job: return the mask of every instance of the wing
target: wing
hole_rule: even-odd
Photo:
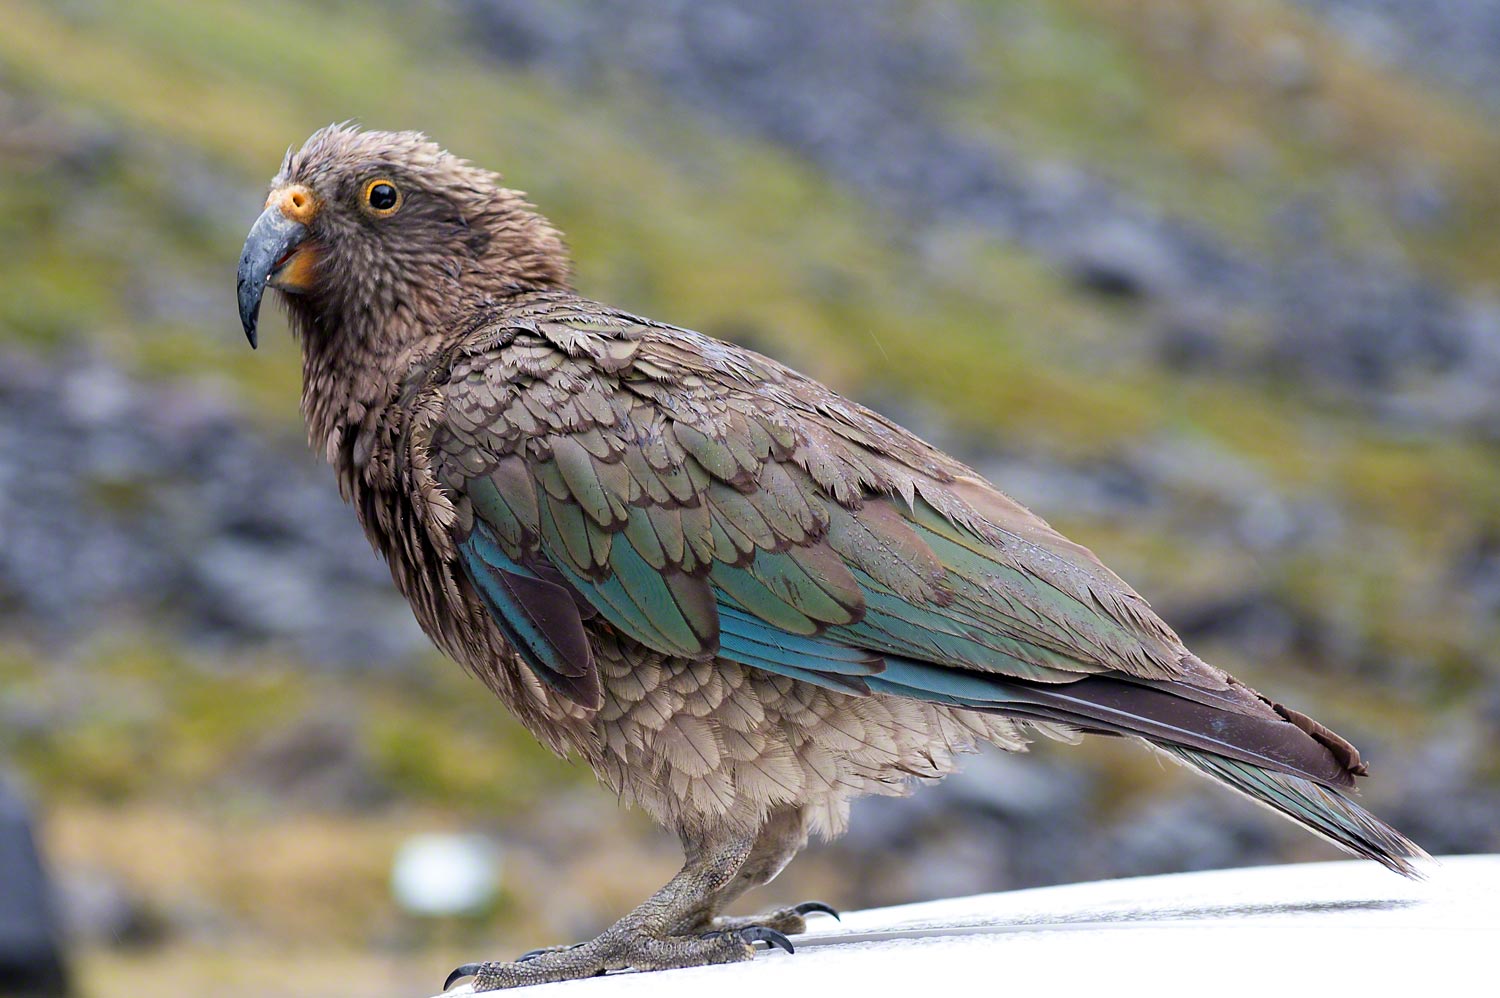
[[[1141,735],[1288,767],[1326,781],[1347,781],[1316,734],[1284,747],[1288,715],[1192,656],[1142,599],[1094,557],[960,464],[900,428],[764,357],[686,330],[657,325],[567,296],[537,296],[470,338],[448,368],[443,419],[432,438],[438,479],[455,495],[457,546],[463,566],[498,624],[541,679],[589,707],[601,699],[584,622],[593,615],[647,647],[679,658],[719,657],[855,694],[873,690],[1119,734]]]

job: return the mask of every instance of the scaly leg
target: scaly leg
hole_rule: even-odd
[[[815,912],[839,916],[834,908],[821,902],[810,901],[748,917],[721,917],[719,912],[751,889],[762,886],[773,880],[807,842],[806,816],[798,809],[787,809],[773,813],[756,838],[751,852],[730,884],[710,897],[676,929],[680,932],[734,932],[759,927],[787,935],[802,933],[806,928],[805,916]]]
[[[782,933],[757,925],[723,928],[698,927],[693,914],[703,910],[710,899],[732,884],[754,849],[754,837],[688,844],[686,865],[668,884],[593,940],[571,947],[546,950],[514,962],[488,962],[462,965],[449,976],[445,990],[461,977],[473,976],[474,991],[481,992],[590,977],[618,970],[656,970],[743,961],[753,957],[757,940],[792,950]],[[696,928],[685,932],[681,927],[690,921]]]

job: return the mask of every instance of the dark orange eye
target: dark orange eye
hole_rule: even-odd
[[[401,193],[391,181],[382,178],[369,181],[364,187],[364,199],[371,211],[380,216],[389,216],[398,210],[403,200]]]

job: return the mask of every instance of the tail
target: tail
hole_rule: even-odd
[[[1154,744],[1157,749],[1222,784],[1279,813],[1344,850],[1376,862],[1397,873],[1417,880],[1423,876],[1411,861],[1428,858],[1426,853],[1417,845],[1341,793],[1304,778],[1193,749],[1172,745]]]
[[[1427,857],[1422,849],[1344,795],[1368,770],[1354,746],[1311,718],[1270,701],[1224,674],[1193,660],[1183,663],[1197,682],[1146,680],[1117,673],[1092,675],[1070,683],[1044,683],[953,669],[887,656],[884,672],[864,678],[870,689],[1028,720],[1068,726],[1086,732],[1138,738],[1178,761],[1272,809],[1337,846],[1411,878],[1420,876],[1412,861]]]

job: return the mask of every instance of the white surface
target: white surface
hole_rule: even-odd
[[[1162,876],[1053,887],[846,913],[842,923],[815,915],[808,935],[793,937],[798,953],[763,952],[750,963],[645,974],[620,974],[526,991],[561,998],[608,996],[747,998],[874,996],[893,995],[938,998],[932,989],[965,988],[957,995],[1191,995],[1197,998],[1237,995],[1439,996],[1500,994],[1500,860],[1500,856],[1448,857],[1425,866],[1429,880],[1411,883],[1367,861],[1308,864]]]

